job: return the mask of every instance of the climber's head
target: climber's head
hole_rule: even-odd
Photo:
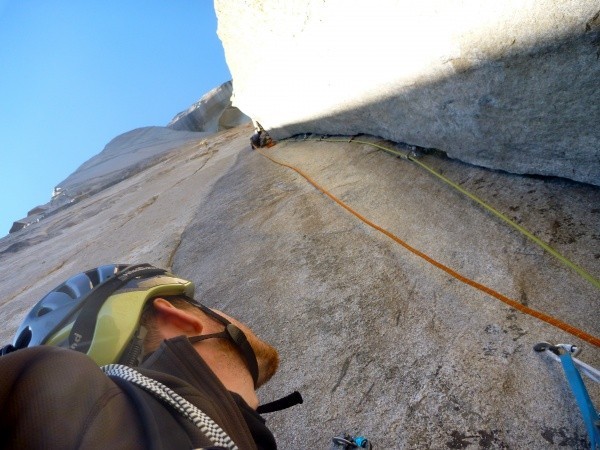
[[[224,355],[229,351],[231,364],[237,358],[247,369],[255,388],[265,383],[275,372],[278,362],[277,351],[257,337],[249,328],[229,316],[200,304],[193,299],[194,287],[192,282],[174,276],[166,271],[146,264],[138,265],[113,265],[99,267],[74,276],[45,295],[31,310],[19,328],[13,343],[5,352],[38,345],[51,345],[65,347],[88,354],[99,365],[117,363],[137,365],[144,353],[152,352],[161,340],[185,334],[200,354],[217,349]]]
[[[147,331],[145,338],[144,352],[153,352],[163,340],[172,338],[182,335],[186,335],[204,359],[210,359],[212,354],[204,351],[208,349],[222,355],[229,355],[218,362],[225,364],[236,358],[248,366],[252,365],[253,361],[248,362],[253,352],[256,363],[257,378],[254,384],[259,387],[266,383],[274,374],[278,368],[279,358],[277,351],[270,345],[258,338],[252,330],[244,324],[222,312],[205,306],[180,296],[158,297],[147,303],[141,320]],[[250,373],[255,370],[249,368]],[[247,349],[246,340],[249,345]]]

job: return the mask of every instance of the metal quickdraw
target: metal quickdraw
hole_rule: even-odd
[[[545,342],[534,345],[535,352],[544,352],[551,356],[552,358],[561,362],[568,382],[574,395],[583,417],[588,433],[590,441],[590,449],[595,450],[600,449],[600,417],[593,404],[583,381],[577,367],[580,367],[581,372],[596,382],[600,382],[600,371],[571,356],[578,354],[580,350],[577,346],[568,344],[559,344],[555,345]]]
[[[332,440],[337,449],[340,445],[343,450],[347,450],[359,448],[363,448],[368,450],[372,450],[372,445],[369,440],[362,436],[357,436],[353,437],[348,434],[344,434],[343,436],[335,436]]]

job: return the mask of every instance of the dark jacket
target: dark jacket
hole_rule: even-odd
[[[89,357],[78,352],[49,346],[41,346],[22,350],[0,357],[0,448],[57,448],[154,449],[210,448],[211,442],[187,419],[148,392],[126,381],[106,376]],[[164,384],[207,414],[227,433],[240,449],[276,449],[274,437],[264,424],[264,420],[237,395],[227,391],[184,336],[166,341],[136,370]]]

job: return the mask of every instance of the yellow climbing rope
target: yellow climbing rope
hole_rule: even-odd
[[[382,150],[390,154],[404,158],[416,164],[472,200],[491,213],[518,231],[556,258],[566,266],[573,270],[599,290],[600,288],[600,279],[596,278],[584,269],[563,255],[529,231],[512,220],[504,214],[473,194],[439,173],[432,168],[408,153],[404,153],[396,150],[376,143],[349,138],[345,139],[333,138],[310,138],[301,140],[307,140],[333,142],[356,143],[371,146]]]
[[[258,148],[256,150],[262,155],[271,161],[281,166],[286,167],[296,172],[304,178],[318,190],[366,224],[371,227],[382,233],[412,253],[421,258],[460,281],[485,293],[522,312],[545,322],[571,334],[595,346],[600,347],[600,338],[592,335],[578,328],[540,311],[535,310],[524,305],[484,285],[464,276],[451,268],[437,261],[426,254],[411,246],[392,233],[368,219],[328,191],[305,172],[298,168],[277,159]],[[387,150],[384,147],[374,143],[352,140],[354,142],[371,145],[380,149]],[[335,142],[349,142],[347,138],[346,140],[329,140]],[[408,155],[403,155],[398,151],[398,156],[408,158]]]

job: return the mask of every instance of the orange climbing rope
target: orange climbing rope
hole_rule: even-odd
[[[569,269],[573,270],[584,279],[600,290],[600,280],[595,277],[580,266],[563,255],[529,231],[484,201],[435,170],[409,153],[399,151],[388,146],[378,144],[374,142],[359,140],[352,137],[344,139],[329,137],[321,137],[317,139],[313,139],[306,137],[301,140],[310,140],[326,142],[342,142],[372,146],[392,155],[411,161],[431,174],[449,186],[461,193],[504,222],[522,234],[541,248],[556,258]]]
[[[277,160],[260,149],[255,149],[262,155],[274,163],[292,170],[299,174],[317,189],[366,224],[382,233],[412,253],[420,257],[426,261],[460,281],[491,296],[516,309],[522,312],[545,322],[571,334],[595,346],[600,347],[600,338],[592,335],[580,329],[549,315],[526,306],[486,286],[460,274],[451,268],[437,261],[426,254],[411,246],[392,233],[368,219],[328,191],[311,177],[300,169],[287,163]]]

